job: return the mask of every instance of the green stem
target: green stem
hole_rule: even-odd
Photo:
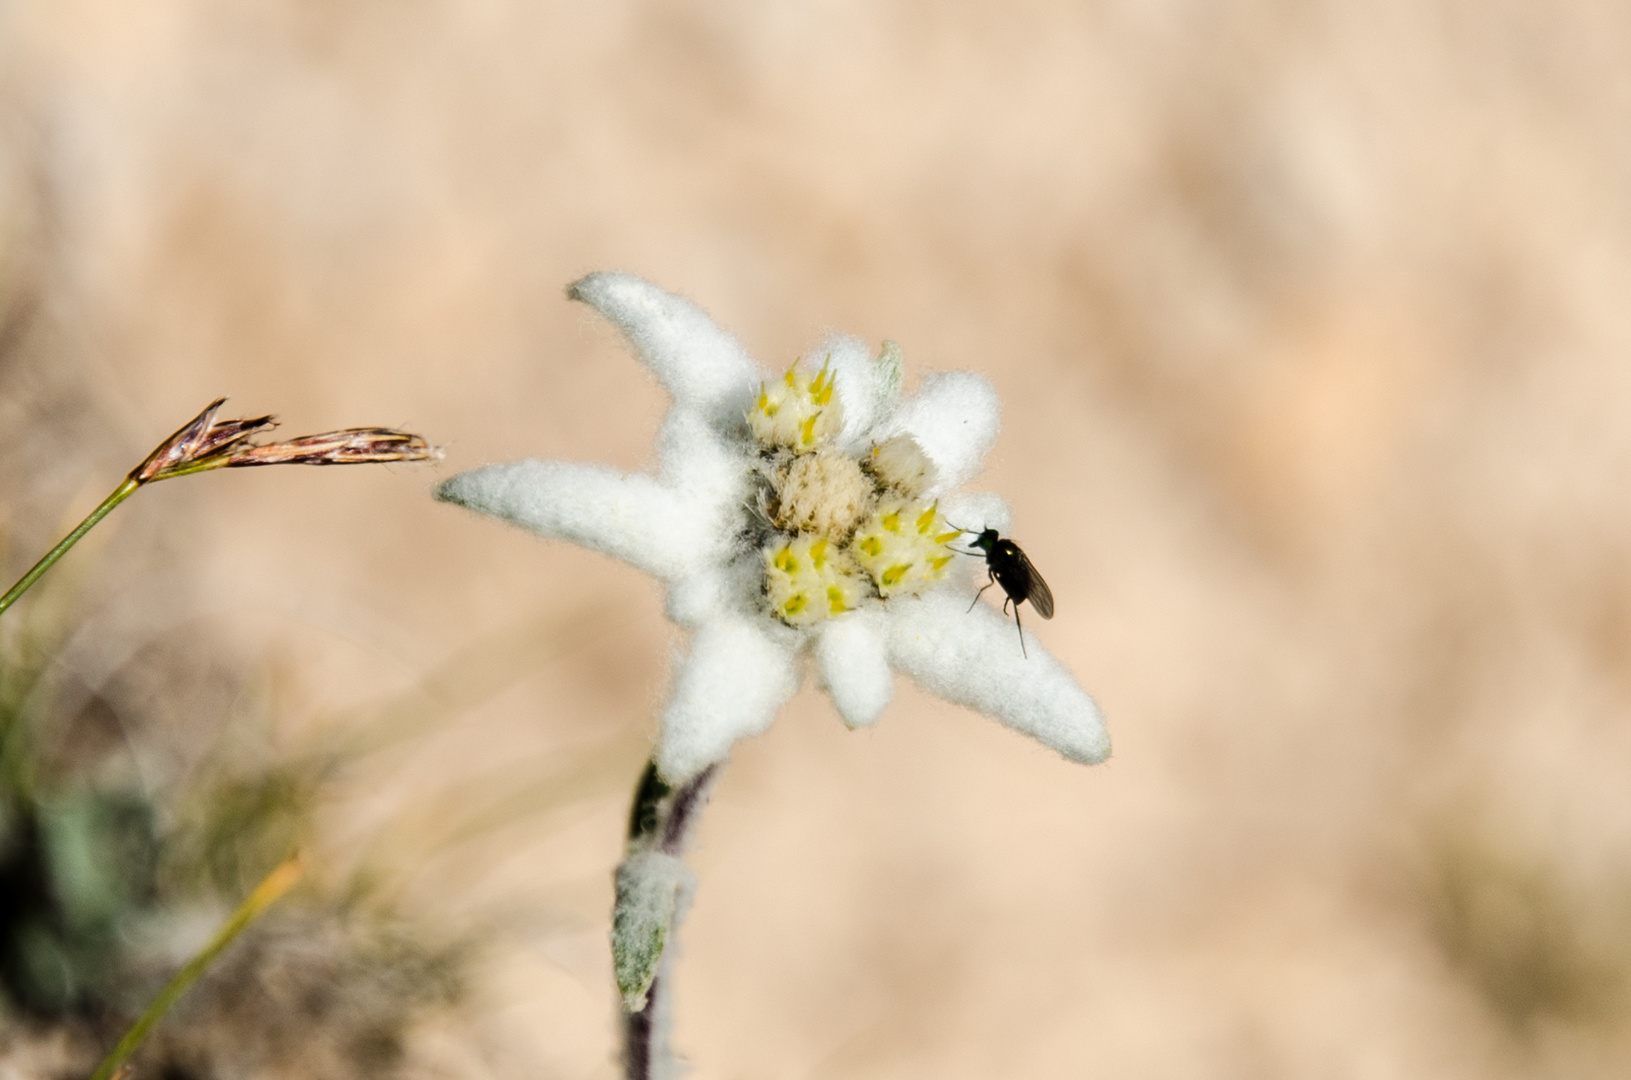
[[[19,598],[56,562],[101,520],[118,505],[136,491],[140,484],[135,479],[127,478],[72,531],[43,557],[0,598],[0,613],[4,612]]]
[[[170,980],[111,1052],[100,1063],[90,1080],[110,1080],[133,1053],[138,1049],[161,1019],[233,940],[295,884],[303,872],[302,860],[297,856],[280,864],[260,882],[206,946],[197,954]]]

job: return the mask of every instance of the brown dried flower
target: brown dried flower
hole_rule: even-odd
[[[298,437],[282,443],[251,443],[251,437],[277,426],[273,416],[220,421],[213,418],[226,399],[217,399],[189,423],[169,437],[129,474],[129,479],[140,484],[217,468],[288,464],[327,465],[438,459],[440,451],[419,435],[390,428],[374,427],[355,428]]]

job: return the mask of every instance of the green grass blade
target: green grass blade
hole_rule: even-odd
[[[0,598],[0,613],[4,612],[19,598],[57,561],[93,528],[97,523],[140,486],[134,479],[127,478],[72,531],[44,556]]]
[[[255,888],[204,948],[193,957],[163,988],[115,1047],[103,1060],[92,1075],[90,1080],[112,1080],[127,1060],[141,1045],[159,1022],[233,940],[275,903],[303,874],[304,868],[300,858],[296,856],[285,861],[271,871]]]

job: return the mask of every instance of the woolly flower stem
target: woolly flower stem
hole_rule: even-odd
[[[679,862],[719,770],[712,765],[676,789],[663,782],[653,761],[642,774],[632,804],[625,857],[616,872],[617,901],[613,916],[614,963],[622,996],[623,1061],[627,1080],[666,1080],[676,1072],[668,1043],[671,1009],[669,946],[688,905],[693,881]]]

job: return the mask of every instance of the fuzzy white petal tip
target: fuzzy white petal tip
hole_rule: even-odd
[[[655,760],[660,774],[671,785],[679,785],[726,757],[736,740],[766,731],[779,708],[797,691],[798,678],[792,650],[760,625],[744,620],[725,619],[705,624],[695,633],[689,654],[682,660],[671,699],[665,711]]]
[[[995,441],[1000,427],[1000,402],[993,387],[984,377],[968,372],[949,372],[927,379],[917,395],[903,403],[889,427],[910,434],[937,467],[939,477],[935,493],[957,487],[975,475]]]
[[[473,469],[450,478],[434,488],[435,498],[518,525],[544,537],[571,541],[603,552],[660,577],[670,580],[690,573],[711,553],[709,508],[676,494],[648,476],[623,473],[599,466],[535,460],[528,460]]]
[[[893,665],[933,692],[953,702],[973,708],[1049,746],[1071,760],[1086,764],[1099,763],[1111,755],[1110,739],[1098,707],[1064,667],[1027,632],[1025,656],[1011,621],[983,602],[967,610],[968,598],[947,589],[895,607],[890,616],[889,653]]]
[[[815,645],[815,660],[821,681],[846,725],[853,729],[873,725],[891,700],[893,692],[893,675],[888,666],[883,620],[879,616],[864,613],[827,623],[822,627]]]
[[[608,271],[591,274],[568,286],[567,296],[590,305],[622,331],[643,363],[653,372],[675,401],[717,417],[742,408],[757,380],[756,368],[746,351],[734,337],[717,326],[699,306],[684,298],[671,294],[637,276],[623,272]]]

